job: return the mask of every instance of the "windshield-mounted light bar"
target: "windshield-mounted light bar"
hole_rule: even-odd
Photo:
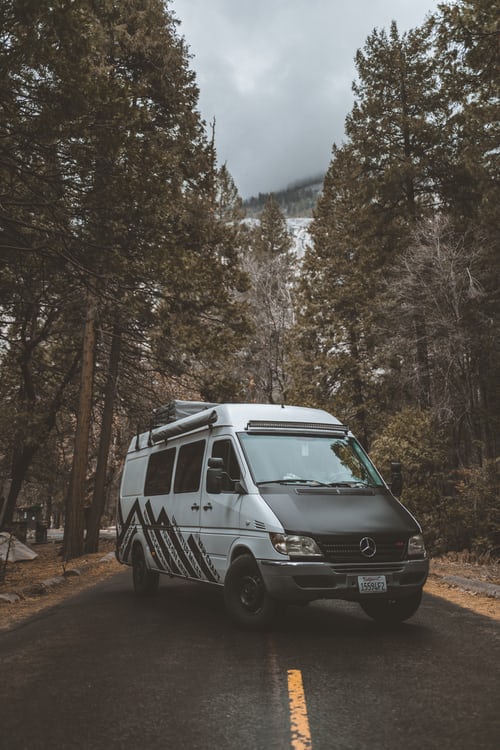
[[[347,425],[337,424],[302,422],[276,421],[253,420],[248,422],[246,429],[247,432],[252,433],[274,432],[276,431],[288,433],[313,434],[325,434],[346,436],[348,433],[348,429]]]

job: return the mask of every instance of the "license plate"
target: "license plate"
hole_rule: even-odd
[[[383,593],[387,592],[386,576],[382,575],[376,576],[358,576],[358,591],[363,594],[376,593]]]

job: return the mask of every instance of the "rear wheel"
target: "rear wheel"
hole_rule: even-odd
[[[143,550],[141,546],[137,545],[133,551],[132,564],[133,585],[135,593],[140,596],[145,596],[153,594],[157,590],[159,582],[159,573],[156,571],[151,571],[147,566]]]
[[[365,613],[377,622],[383,624],[395,624],[407,620],[416,612],[420,605],[422,596],[421,592],[405,597],[394,599],[377,600],[359,602],[361,607]]]
[[[244,627],[254,629],[262,629],[271,623],[277,614],[278,608],[277,602],[269,596],[255,560],[251,555],[245,554],[237,558],[231,565],[226,575],[224,585],[224,596],[227,612],[235,622]]]

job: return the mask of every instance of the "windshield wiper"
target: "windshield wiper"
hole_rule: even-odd
[[[336,481],[330,482],[329,481],[328,486],[335,487],[347,487],[362,486],[366,486],[365,483],[358,481],[349,481],[343,480],[345,481]]]
[[[283,478],[281,479],[265,480],[257,482],[257,486],[264,485],[273,484],[288,485],[286,484],[303,485],[314,487],[343,488],[375,488],[378,486],[374,484],[369,484],[360,480],[324,482],[316,479],[294,478]]]
[[[378,486],[377,485],[364,482],[360,480],[353,480],[351,481],[340,481],[328,483],[328,486],[333,487],[347,487],[354,488],[369,487],[373,488]]]
[[[322,482],[318,480],[314,479],[292,478],[283,478],[285,479],[264,480],[256,483],[257,486],[269,484],[303,484],[317,486],[322,486],[326,487],[333,486],[328,483]]]

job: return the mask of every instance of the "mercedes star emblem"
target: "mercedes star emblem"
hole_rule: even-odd
[[[366,557],[371,558],[375,555],[376,551],[376,546],[375,541],[371,538],[367,537],[363,537],[360,542],[360,550],[362,555]]]

